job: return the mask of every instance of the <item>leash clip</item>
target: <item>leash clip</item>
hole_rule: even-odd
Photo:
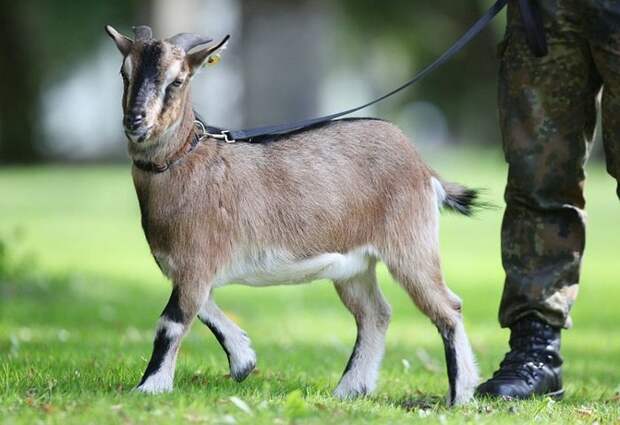
[[[223,140],[227,143],[231,144],[236,142],[236,141],[232,136],[230,130],[223,130],[218,133],[213,133],[205,132],[206,135],[215,139],[222,140]]]

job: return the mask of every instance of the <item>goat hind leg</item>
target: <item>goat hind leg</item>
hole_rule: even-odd
[[[337,398],[348,399],[365,395],[373,391],[375,387],[382,358],[384,353],[385,335],[391,316],[391,308],[384,298],[377,284],[375,274],[375,260],[373,259],[367,271],[363,274],[347,280],[334,282],[335,288],[341,300],[353,315],[357,326],[357,336],[353,351],[346,366],[342,377],[334,393]]]
[[[448,399],[448,404],[453,405],[463,404],[470,401],[479,382],[479,375],[475,357],[465,330],[463,321],[460,315],[452,324],[438,324],[437,327],[443,340],[447,370],[450,383],[450,391]]]
[[[211,295],[201,308],[198,317],[212,332],[220,344],[227,355],[231,377],[238,382],[243,381],[254,369],[256,365],[256,355],[251,346],[251,342],[246,333],[224,314],[214,301]]]
[[[428,316],[437,328],[443,340],[448,377],[450,388],[447,402],[451,405],[465,403],[471,399],[476,386],[479,380],[475,358],[465,331],[461,313],[461,300],[445,286],[440,270],[438,258],[432,261],[417,262],[417,267],[389,267],[392,273],[396,277],[420,310]]]

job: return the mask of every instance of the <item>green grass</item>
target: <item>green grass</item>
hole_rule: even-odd
[[[143,370],[150,354],[153,327],[169,293],[169,284],[159,274],[142,235],[128,166],[9,168],[0,170],[0,239],[5,243],[4,277],[0,281],[0,423],[102,424],[111,423],[360,423],[573,423],[620,423],[620,283],[618,279],[619,207],[612,182],[599,167],[592,165],[588,182],[589,234],[580,297],[573,311],[574,329],[564,333],[566,397],[561,403],[543,399],[524,402],[479,402],[449,410],[441,400],[447,389],[441,341],[431,324],[412,305],[384,269],[380,269],[381,285],[394,310],[379,386],[371,398],[343,403],[330,397],[350,352],[355,336],[355,325],[328,282],[305,286],[264,288],[228,287],[217,292],[218,303],[249,333],[259,358],[258,371],[239,385],[227,377],[227,360],[212,335],[198,322],[185,340],[180,353],[174,392],[168,395],[146,396],[129,392]],[[506,349],[507,332],[497,327],[497,307],[503,279],[499,251],[500,210],[487,211],[472,220],[446,214],[442,219],[442,251],[446,277],[452,289],[464,298],[466,322],[484,377],[493,371]],[[487,189],[486,197],[500,206],[505,169],[498,152],[454,152],[428,156],[432,165],[448,178]],[[249,413],[235,405],[234,396],[248,404]]]

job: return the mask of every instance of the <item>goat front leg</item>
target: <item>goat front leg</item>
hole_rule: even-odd
[[[223,313],[220,308],[216,305],[211,294],[200,310],[198,317],[212,332],[220,344],[227,355],[231,377],[238,382],[243,381],[254,369],[256,365],[256,355],[251,346],[251,342],[246,333]]]
[[[194,284],[181,284],[175,282],[170,298],[160,317],[153,345],[152,355],[142,378],[136,390],[145,393],[154,394],[172,391],[174,374],[177,354],[183,337],[188,330],[192,322],[208,295],[209,289],[208,285],[198,283]]]

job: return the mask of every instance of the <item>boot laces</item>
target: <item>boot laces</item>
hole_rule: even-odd
[[[545,349],[548,340],[537,336],[530,335],[526,336],[516,336],[511,338],[510,345],[512,350],[506,354],[504,359],[500,364],[500,368],[494,373],[494,377],[497,378],[510,380],[516,378],[524,380],[529,384],[534,381],[542,368],[547,364],[553,362],[553,355]]]
[[[539,356],[533,354],[536,353],[526,352],[508,352],[501,363],[499,370],[495,372],[494,377],[499,378],[507,379],[511,380],[515,378],[522,379],[531,384],[536,378],[540,370],[546,364],[539,360]]]

